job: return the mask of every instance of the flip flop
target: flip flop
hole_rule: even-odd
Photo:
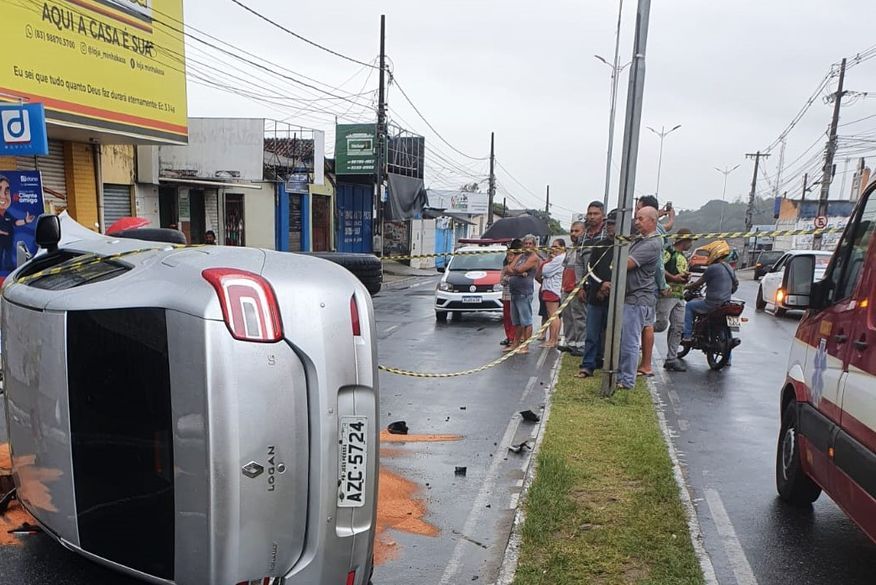
[[[593,376],[593,374],[584,370],[580,371],[574,375],[575,378],[580,379],[585,379]]]
[[[654,377],[654,375],[653,371],[651,372],[646,372],[641,370],[637,370],[637,375],[641,376],[650,377]]]

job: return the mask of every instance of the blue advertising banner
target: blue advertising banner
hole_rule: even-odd
[[[48,154],[48,145],[46,128],[45,111],[42,103],[21,103],[19,104],[0,104],[0,122],[2,122],[2,132],[0,132],[0,156],[44,156]]]
[[[0,282],[17,267],[17,250],[21,248],[26,249],[32,257],[37,251],[35,236],[36,220],[44,211],[40,171],[0,171]]]

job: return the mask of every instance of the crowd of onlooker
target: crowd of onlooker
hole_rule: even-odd
[[[542,347],[558,349],[582,358],[577,378],[587,378],[603,367],[604,340],[607,323],[613,271],[612,266],[617,210],[606,213],[601,201],[593,201],[588,207],[585,220],[571,223],[569,248],[563,238],[555,238],[546,254],[539,250],[537,236],[528,235],[509,244],[502,277],[505,330],[504,350],[525,353],[533,331],[533,311],[536,282],[540,283],[538,302],[542,322],[555,316],[561,304],[569,300],[560,317],[553,319],[541,337]],[[619,387],[628,389],[634,386],[637,375],[653,377],[652,362],[655,332],[667,331],[667,352],[664,369],[683,372],[687,368],[677,356],[680,346],[691,343],[694,315],[708,312],[729,300],[737,281],[732,268],[725,262],[732,249],[721,239],[705,247],[709,253],[709,266],[702,277],[691,284],[686,254],[694,242],[690,230],[682,229],[667,237],[674,226],[675,212],[670,203],[660,208],[657,197],[649,195],[637,199],[632,231],[640,236],[629,247],[623,309],[617,316],[622,319],[620,347]],[[705,299],[685,303],[685,290],[708,287]]]

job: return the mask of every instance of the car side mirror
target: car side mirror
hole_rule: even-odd
[[[38,246],[50,252],[56,251],[61,237],[61,224],[58,215],[43,214],[38,219],[35,234],[35,239]]]
[[[814,281],[815,267],[815,255],[796,255],[786,264],[783,287],[785,293],[784,302],[785,307],[789,309],[808,309],[811,305],[811,292]]]

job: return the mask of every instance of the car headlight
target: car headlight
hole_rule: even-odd
[[[501,292],[503,291],[503,287],[502,284],[495,284],[493,287],[493,291],[496,292]]]
[[[451,284],[446,282],[447,281],[441,281],[438,285],[438,290],[446,292],[452,292],[453,288]]]

